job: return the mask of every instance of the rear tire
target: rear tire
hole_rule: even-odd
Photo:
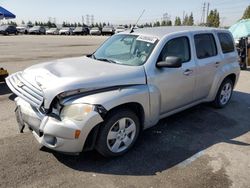
[[[233,83],[231,79],[227,78],[222,82],[222,83],[217,93],[215,100],[213,102],[214,107],[219,108],[224,108],[229,102],[232,96],[233,88]]]
[[[101,125],[95,148],[97,151],[105,157],[114,157],[122,155],[132,148],[136,141],[138,137],[140,129],[140,123],[139,119],[135,113],[128,109],[120,109],[122,110],[115,111],[111,111],[107,118],[105,120],[103,125]]]

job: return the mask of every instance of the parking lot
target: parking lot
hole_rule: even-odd
[[[32,134],[26,130],[24,134],[19,134],[14,114],[15,105],[13,101],[14,96],[4,83],[0,83],[0,187],[100,187],[179,187],[250,187],[250,81],[250,70],[241,71],[239,82],[234,92],[231,103],[224,109],[215,109],[208,104],[202,104],[162,120],[154,127],[143,132],[134,149],[122,157],[111,159],[104,158],[94,151],[82,153],[78,156],[69,156],[54,152],[39,146]],[[37,63],[55,59],[85,55],[94,51],[107,37],[99,36],[42,36],[21,35],[17,36],[0,36],[0,67],[5,67],[11,74]]]

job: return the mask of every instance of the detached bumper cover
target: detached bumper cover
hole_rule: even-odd
[[[32,107],[31,107],[29,103],[18,97],[15,100],[15,101],[20,110],[22,120],[21,121],[32,130],[32,132],[35,137],[40,144],[53,150],[70,153],[77,153],[82,151],[85,142],[89,133],[95,126],[103,121],[101,117],[97,112],[93,112],[89,113],[83,121],[76,122],[68,119],[60,121],[52,117],[47,116],[42,114],[38,111]],[[81,131],[80,137],[77,140],[75,137],[75,133],[76,129]]]

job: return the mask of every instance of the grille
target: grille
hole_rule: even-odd
[[[6,77],[6,82],[9,87],[12,91],[14,93],[18,96],[26,101],[33,106],[37,108],[41,107],[41,106],[43,102],[43,93],[40,88],[38,88],[34,86],[25,80],[22,76],[22,72],[18,72],[14,74],[13,74],[7,78]]]

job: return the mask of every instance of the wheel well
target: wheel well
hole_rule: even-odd
[[[144,121],[145,117],[144,110],[141,104],[134,102],[130,102],[132,103],[128,103],[122,104],[113,108],[108,111],[107,115],[112,111],[116,111],[120,109],[128,109],[132,111],[136,114],[139,119],[140,123],[140,128],[143,129]]]
[[[231,74],[227,76],[224,80],[228,78],[233,82],[233,86],[234,84],[235,86],[236,76],[235,74]]]
[[[111,111],[117,111],[120,109],[128,109],[132,111],[136,114],[139,119],[140,123],[140,127],[141,131],[143,129],[144,121],[145,116],[143,108],[141,104],[134,102],[130,103],[128,103],[122,104],[113,108],[108,111],[104,118],[105,119]],[[100,125],[101,127],[103,123],[96,125],[90,132],[88,135],[83,148],[84,151],[92,150],[94,148],[96,140],[98,135]]]

